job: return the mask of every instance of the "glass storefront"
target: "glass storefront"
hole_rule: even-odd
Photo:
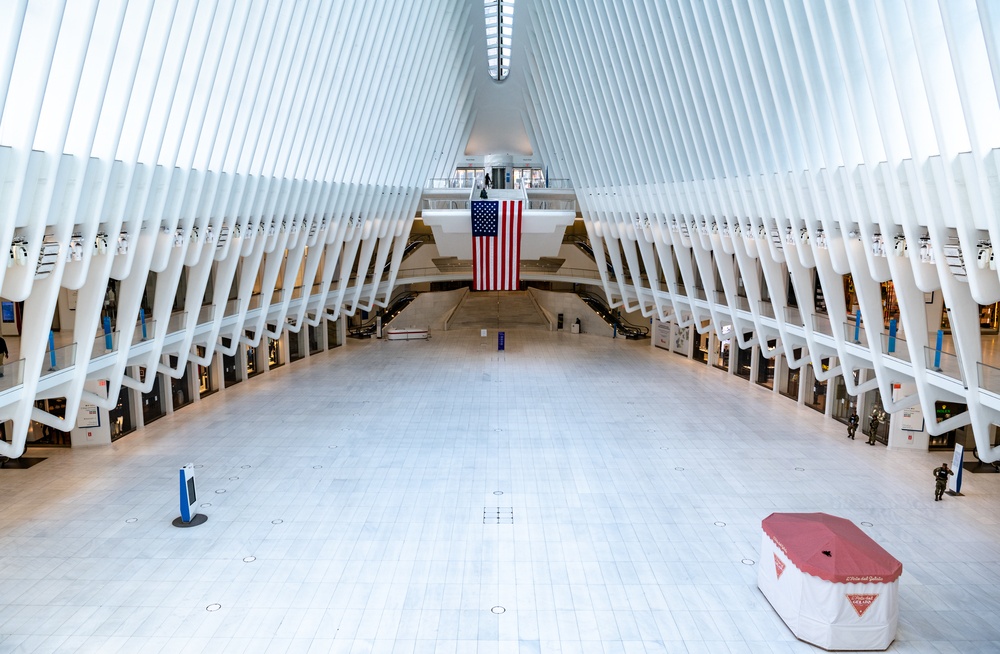
[[[827,395],[827,381],[823,381],[816,379],[814,368],[810,363],[805,366],[806,390],[805,404],[811,408],[822,413],[825,413]],[[829,370],[829,359],[822,359],[822,366],[824,371]]]
[[[321,351],[320,338],[320,333],[318,328],[311,325],[308,326],[308,331],[309,353],[312,355],[319,353]]]
[[[298,332],[294,332],[288,331],[289,347],[289,361],[294,362],[304,358],[305,354],[303,348],[303,334],[301,330]]]
[[[695,333],[695,339],[693,355],[693,360],[707,364],[709,357],[709,349],[710,333],[708,332],[702,334]]]
[[[966,443],[966,433],[971,434],[971,427],[964,426],[937,436],[931,435],[929,439],[929,450],[953,450],[956,444],[961,444],[974,447],[974,442]],[[940,423],[949,418],[967,411],[967,405],[960,403],[939,401],[935,403],[936,422]]]
[[[120,390],[116,406],[109,411],[110,431],[111,440],[115,441],[127,434],[137,430],[132,415],[131,394],[131,390],[123,385]]]
[[[751,377],[753,347],[745,349],[737,348],[736,375],[749,381]],[[745,338],[749,339],[752,338],[752,333],[748,333]]]
[[[799,395],[800,373],[800,369],[792,369],[788,368],[784,385],[778,391],[783,395],[797,401]],[[793,348],[793,357],[797,359],[801,356],[801,348]]]
[[[844,377],[838,376],[833,380],[834,388],[834,401],[831,416],[837,421],[847,424],[850,416],[857,409],[857,397],[849,395]],[[857,384],[859,372],[855,370],[855,384]]]
[[[240,372],[236,352],[233,355],[223,354],[223,377],[224,387],[227,388],[242,381],[242,376]],[[222,339],[223,347],[229,347],[231,343],[231,339]]]
[[[247,378],[252,378],[264,370],[264,366],[262,366],[259,360],[259,352],[260,348],[247,345],[245,346],[246,366]]]
[[[71,447],[71,433],[31,420],[27,442],[27,446]],[[64,418],[66,413],[66,399],[62,397],[35,401],[36,407],[59,418]]]
[[[213,365],[205,366],[198,364],[199,397],[205,397],[217,391],[212,381]],[[205,357],[206,348],[202,346],[197,346],[197,352],[199,357]]]
[[[861,420],[861,432],[870,437],[873,425],[876,427],[875,432],[875,441],[888,445],[889,417],[882,404],[879,390],[869,391],[865,396],[864,407],[864,412],[858,414]]]
[[[727,337],[717,342],[716,346],[716,350],[713,357],[713,366],[722,370],[729,371],[729,363],[731,339]],[[731,325],[724,325],[721,330],[724,337],[731,334],[732,329]]]
[[[342,345],[338,333],[338,321],[334,320],[326,320],[322,321],[326,324],[327,336],[327,346],[329,350]]]
[[[769,353],[776,348],[776,340],[771,340],[766,343],[766,348],[760,348],[759,353],[756,383],[769,389],[773,389],[774,385],[775,365],[775,357],[766,358],[764,353]]]
[[[165,414],[164,404],[160,386],[160,376],[153,371],[154,379],[152,386],[149,392],[143,393],[141,397],[141,406],[144,425],[148,425],[161,417]],[[147,371],[145,367],[139,367],[139,378],[141,383],[145,383]]]
[[[176,379],[171,377],[170,381],[171,385],[171,391],[173,402],[173,411],[192,403],[192,399],[190,379],[190,365],[184,367],[183,375]],[[169,356],[170,368],[176,368],[179,359],[175,356]]]
[[[282,365],[280,354],[280,340],[268,338],[268,369],[274,369]]]

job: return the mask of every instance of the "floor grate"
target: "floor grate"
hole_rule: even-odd
[[[514,520],[512,507],[484,507],[483,514],[483,524],[513,524]]]

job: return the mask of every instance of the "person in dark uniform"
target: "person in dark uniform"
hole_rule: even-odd
[[[856,433],[860,420],[858,415],[856,411],[852,410],[852,412],[848,419],[848,427],[847,425],[848,438],[854,441]]]
[[[869,430],[869,434],[868,445],[874,445],[876,441],[877,431],[880,425],[878,414],[873,412],[873,413],[870,419]]]
[[[935,501],[942,500],[946,487],[949,475],[954,475],[953,471],[949,469],[947,463],[943,463],[940,467],[934,469],[933,473],[935,478]]]
[[[492,187],[492,183],[491,178],[489,173],[486,173],[484,178],[485,186],[486,188],[490,188]]]
[[[3,365],[5,364],[5,360],[9,357],[9,351],[5,339],[0,335],[0,377],[3,377]]]

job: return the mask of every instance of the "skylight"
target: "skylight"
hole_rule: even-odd
[[[510,68],[512,31],[513,27],[513,17],[515,0],[484,0],[488,66],[491,77],[500,82],[507,78]]]

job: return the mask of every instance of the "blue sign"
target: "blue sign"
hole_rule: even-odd
[[[501,331],[498,334],[498,351],[504,351],[505,347],[505,332]]]
[[[8,323],[15,322],[15,312],[14,303],[10,301],[3,301],[1,307],[2,305],[2,321]]]

